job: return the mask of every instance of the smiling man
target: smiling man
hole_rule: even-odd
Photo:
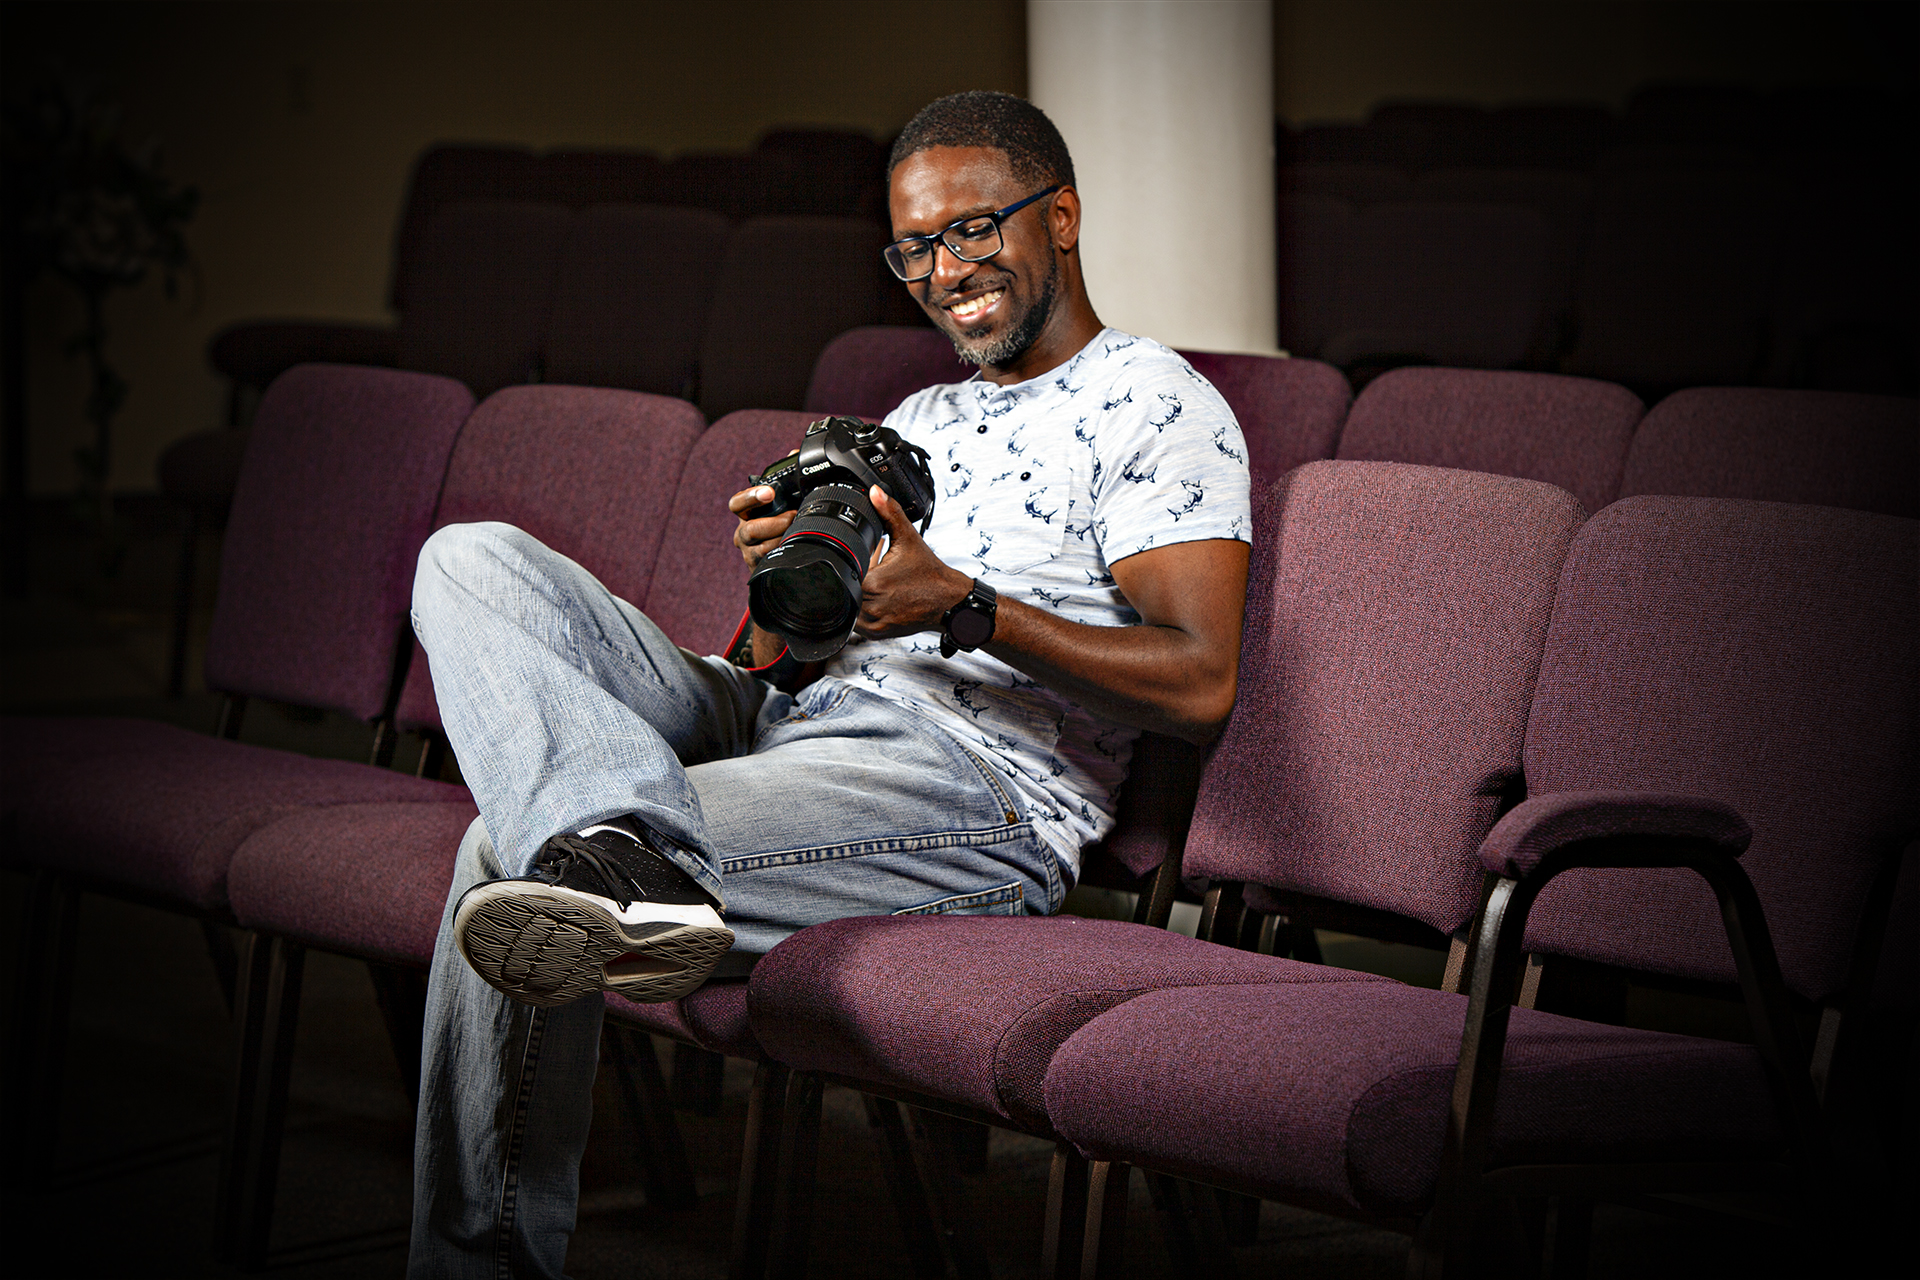
[[[414,626],[432,660],[444,724],[481,813],[462,847],[432,972],[419,1120],[412,1273],[560,1276],[570,1235],[605,990],[648,1001],[677,998],[811,923],[859,914],[1055,912],[1077,876],[1081,850],[1108,833],[1134,739],[1143,728],[1208,743],[1232,710],[1247,570],[1249,486],[1240,431],[1220,396],[1171,350],[1101,325],[1087,294],[1078,256],[1081,208],[1065,143],[1040,110],[1012,95],[967,92],[932,103],[903,132],[890,160],[891,269],[979,375],[910,396],[886,424],[929,453],[939,496],[924,538],[878,486],[869,493],[889,542],[864,579],[856,637],[795,693],[784,692],[738,664],[687,654],[575,564],[507,525],[454,525],[429,539],[416,576]],[[794,516],[747,518],[772,492],[753,487],[731,496],[736,544],[751,565],[779,541]],[[756,669],[782,657],[778,637],[754,633]]]

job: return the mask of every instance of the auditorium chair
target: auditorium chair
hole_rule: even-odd
[[[1194,834],[1183,843],[1215,852],[1218,864],[1176,866],[1187,875],[1264,875],[1295,919],[1308,920],[1307,893],[1319,895],[1329,928],[1358,919],[1452,950],[1456,976],[1482,879],[1473,851],[1518,789],[1526,709],[1562,556],[1583,515],[1571,494],[1532,481],[1389,464],[1319,462],[1297,469],[1270,490],[1256,513],[1257,539],[1238,702],[1226,735],[1212,754]],[[748,982],[752,1025],[765,1048],[795,1072],[786,1112],[783,1229],[771,1248],[785,1275],[802,1273],[820,1083],[837,1083],[948,1115],[1056,1140],[1046,1267],[1070,1275],[1081,1243],[1075,1217],[1085,1202],[1084,1164],[1054,1129],[1039,1088],[1054,1049],[1090,1020],[1154,987],[1153,973],[1201,973],[1215,963],[1253,983],[1274,970],[1271,958],[1128,923],[1070,918],[878,917],[838,920],[800,931],[768,953]],[[1288,979],[1315,986],[1386,985],[1385,980],[1323,965],[1286,967]],[[1212,929],[1220,902],[1215,895],[1202,926]],[[1372,888],[1389,876],[1395,892],[1380,896]]]
[[[293,811],[364,800],[436,798],[453,789],[366,765],[310,757],[236,741],[250,697],[334,712],[374,725],[373,762],[384,765],[395,744],[390,721],[406,653],[404,637],[413,561],[427,533],[449,453],[474,403],[464,388],[447,378],[345,366],[300,366],[277,378],[262,402],[236,493],[206,659],[206,683],[225,695],[214,736],[135,719],[11,719],[5,739],[4,857],[34,875],[8,1069],[14,1083],[36,1105],[12,1112],[25,1131],[21,1149],[44,1161],[57,1097],[78,893],[101,892],[200,918],[230,1003],[235,965],[227,933],[229,859],[250,833]]]
[[[1569,373],[1620,381],[1648,396],[1691,384],[1750,385],[1762,371],[1764,323],[1776,241],[1775,189],[1765,174],[1750,169],[1705,167],[1685,159],[1672,168],[1606,167],[1597,174],[1590,236],[1575,293],[1576,337],[1562,368]]]
[[[450,463],[435,526],[486,519],[510,522],[581,563],[620,597],[637,603],[680,644],[707,654],[724,648],[739,618],[746,569],[730,539],[735,520],[724,503],[746,477],[797,444],[808,414],[743,412],[704,431],[697,411],[683,401],[622,391],[544,386],[506,389],[477,409]],[[454,798],[433,803],[355,805],[324,815],[296,815],[257,834],[235,855],[232,889],[235,917],[255,934],[251,946],[264,976],[247,1007],[235,1120],[223,1169],[220,1234],[225,1257],[251,1269],[266,1256],[304,950],[310,947],[361,957],[398,971],[389,1005],[417,1081],[424,979],[447,900],[457,846],[478,812],[463,787]],[[762,1062],[750,1126],[776,1135],[785,1076],[761,1054],[747,1026],[743,982],[716,980],[680,1002],[645,1006],[610,996],[606,1005],[613,1022],[698,1048]],[[693,1183],[653,1046],[622,1031],[613,1035],[613,1065],[638,1126],[649,1202],[667,1208],[692,1203]],[[427,658],[417,648],[396,713],[402,728],[431,735],[421,768],[435,773],[444,747]],[[750,1138],[743,1187],[770,1175],[771,1163]],[[766,1201],[741,1193],[743,1223]],[[763,1226],[740,1232],[743,1249],[765,1238]],[[761,1121],[769,1097],[777,1109]]]
[[[1457,468],[1545,481],[1571,491],[1591,513],[1616,497],[1624,458],[1644,408],[1632,393],[1618,385],[1592,380],[1529,372],[1404,368],[1383,374],[1360,393],[1347,416],[1336,456],[1347,460],[1378,460]]]
[[[1382,361],[1506,369],[1522,362],[1546,315],[1551,231],[1541,213],[1518,205],[1408,202],[1373,204],[1357,213],[1329,335],[1316,355],[1348,370]]]
[[[1336,367],[1308,359],[1185,350],[1178,353],[1215,387],[1232,410],[1245,438],[1253,485],[1256,492],[1298,464],[1331,458],[1353,396],[1345,378]]]
[[[727,245],[700,348],[700,405],[711,422],[744,408],[791,409],[801,406],[816,359],[833,336],[880,320],[882,278],[887,275],[881,254],[887,236],[877,223],[855,218],[769,216],[753,218],[737,226]]]
[[[1843,392],[1717,387],[1682,390],[1657,403],[1641,423],[1627,453],[1620,495],[1669,494],[1817,504],[1907,517],[1920,516],[1920,402],[1910,399]]]
[[[575,215],[560,250],[541,364],[545,382],[642,391],[692,400],[698,384],[698,349],[729,229],[723,216],[708,210],[631,204],[591,206]]]
[[[401,313],[398,335],[400,367],[457,377],[481,400],[505,386],[540,380],[539,360],[545,341],[559,254],[575,218],[563,205],[530,201],[463,201],[444,206],[430,221],[411,274],[408,305]]]
[[[1283,197],[1298,196],[1338,199],[1358,208],[1380,203],[1404,201],[1412,198],[1412,180],[1404,169],[1393,164],[1321,162],[1288,165],[1277,170],[1277,193]]]
[[[927,326],[873,326],[853,328],[832,339],[821,351],[813,367],[802,408],[812,412],[852,415],[878,422],[910,395],[929,386],[968,380],[978,368],[957,358],[952,341],[943,332]]]
[[[1101,1207],[1123,1213],[1127,1164],[1414,1232],[1409,1275],[1480,1274],[1503,1262],[1487,1228],[1507,1225],[1517,1252],[1550,1210],[1551,1257],[1504,1261],[1556,1275],[1581,1275],[1595,1199],[1761,1193],[1760,1215],[1798,1228],[1809,1257],[1843,1271],[1866,1262],[1872,1236],[1831,1212],[1865,1189],[1828,1158],[1826,1128],[1836,1109],[1874,1102],[1844,1095],[1852,1004],[1870,985],[1900,849],[1914,839],[1915,600],[1907,585],[1918,545],[1914,521],[1845,511],[1701,499],[1636,497],[1610,506],[1579,531],[1561,577],[1525,732],[1526,798],[1486,834],[1461,829],[1490,880],[1472,927],[1470,981],[1458,994],[1385,983],[1302,984],[1296,965],[1273,958],[1269,981],[1248,980],[1243,958],[1222,959],[1219,984],[1194,984],[1191,964],[1167,967],[1166,984],[1084,1024],[1052,1057],[1042,1092],[1048,1115],[1094,1166]],[[1737,1001],[1750,1020],[1748,1041],[1621,1026],[1626,978]],[[1281,761],[1220,754],[1203,795],[1188,858],[1211,859],[1218,813],[1257,813],[1267,796],[1292,787]],[[1356,866],[1358,887],[1384,901],[1426,883],[1413,864],[1388,858]],[[1095,1218],[1086,1228],[1087,1275],[1110,1272],[1120,1224]],[[1810,1052],[1801,1032],[1816,1014],[1819,1042]],[[1229,856],[1255,870],[1238,839]]]

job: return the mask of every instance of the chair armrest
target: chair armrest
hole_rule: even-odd
[[[1706,841],[1732,858],[1744,852],[1752,837],[1751,829],[1737,812],[1722,802],[1697,797],[1633,791],[1578,791],[1532,796],[1503,817],[1482,843],[1479,854],[1483,867],[1498,875],[1518,879],[1532,873],[1546,856],[1576,843],[1603,839],[1628,838]]]

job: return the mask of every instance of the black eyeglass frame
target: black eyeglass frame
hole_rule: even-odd
[[[1001,209],[983,214],[971,214],[956,220],[935,236],[908,236],[889,244],[882,253],[891,271],[904,283],[913,283],[929,278],[935,269],[938,247],[943,245],[960,261],[972,263],[990,259],[1004,248],[1004,237],[1001,225],[1005,219],[1029,205],[1062,189],[1064,182],[1056,184]],[[960,227],[984,218],[992,221],[996,243],[991,251],[977,256],[970,256],[947,238]],[[907,276],[901,245],[924,244],[929,248],[925,273]]]

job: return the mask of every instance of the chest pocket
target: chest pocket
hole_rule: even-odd
[[[1075,441],[1059,439],[1059,433],[1022,429],[1009,438],[1006,450],[974,483],[969,513],[968,550],[986,575],[1015,574],[1058,558],[1074,521],[1085,523],[1087,498],[1077,493],[1074,463]]]

